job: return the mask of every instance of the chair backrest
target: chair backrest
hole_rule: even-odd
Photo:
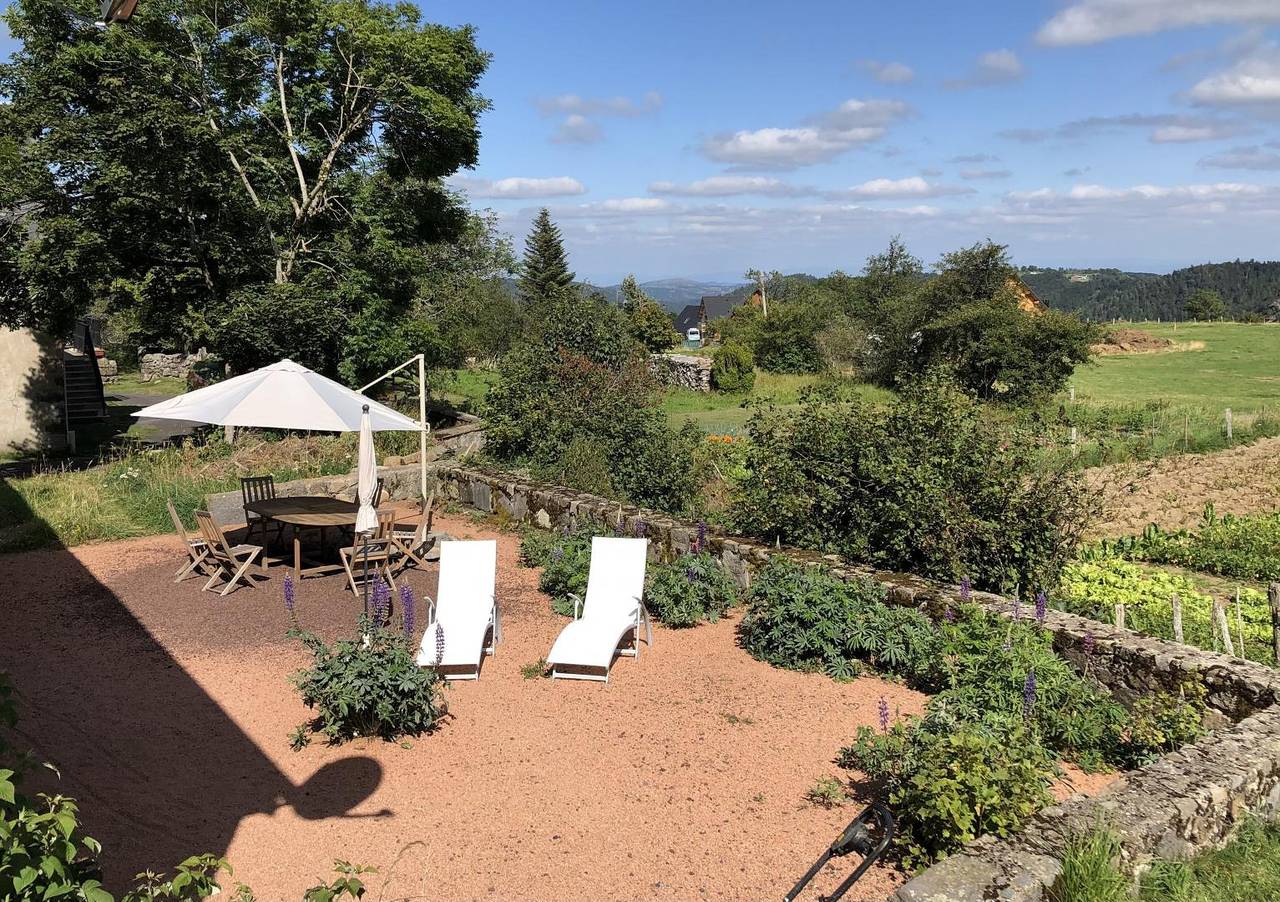
[[[274,499],[276,495],[273,476],[263,476],[241,477],[241,484],[243,501],[245,505],[258,501]]]
[[[375,536],[380,539],[384,539],[388,538],[392,535],[395,525],[397,512],[394,509],[376,510],[377,518],[377,525]]]
[[[447,625],[448,621],[465,622],[488,617],[495,602],[496,558],[496,540],[469,540],[465,541],[446,541],[441,543],[439,582],[436,603],[436,618]]]
[[[631,616],[638,608],[643,594],[647,555],[648,540],[643,538],[621,538],[597,536],[593,538],[587,590],[581,617],[608,617]]]
[[[428,498],[419,502],[420,515],[418,524],[415,529],[413,543],[416,547],[425,543],[430,532],[433,518],[433,508],[436,491],[433,489]]]
[[[230,556],[226,539],[221,529],[207,510],[196,510],[194,514],[201,533],[212,553],[216,557],[225,559]]]
[[[191,543],[191,539],[171,499],[166,499],[166,506],[177,535],[188,545]]]

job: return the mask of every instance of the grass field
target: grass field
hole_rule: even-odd
[[[775,374],[758,371],[755,386],[751,393],[703,393],[682,389],[672,389],[665,395],[662,406],[672,425],[678,426],[691,418],[703,431],[711,434],[734,434],[740,431],[759,405],[772,404],[784,407],[799,403],[803,391],[819,382],[819,376]],[[892,393],[866,384],[859,384],[855,386],[859,394],[877,400],[888,399]]]

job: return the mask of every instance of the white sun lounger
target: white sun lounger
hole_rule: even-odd
[[[417,657],[417,665],[438,667],[445,679],[478,679],[481,662],[485,654],[493,654],[495,646],[501,641],[501,628],[495,595],[496,563],[496,542],[492,540],[477,541],[446,541],[441,543],[437,600],[428,604],[428,622]],[[438,647],[438,633],[442,633],[443,648]]]
[[[594,537],[585,602],[575,597],[575,620],[561,632],[547,658],[553,677],[607,681],[611,666],[616,654],[638,656],[641,624],[646,628],[646,644],[652,645],[652,628],[642,600],[647,554],[647,539]],[[629,633],[633,638],[631,649],[618,648]]]

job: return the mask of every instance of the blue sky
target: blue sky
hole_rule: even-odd
[[[494,56],[481,88],[494,106],[485,116],[479,166],[453,180],[479,209],[493,209],[519,245],[536,208],[547,205],[562,228],[578,276],[603,284],[632,271],[643,280],[679,276],[736,280],[747,267],[810,272],[855,271],[896,233],[929,264],[945,251],[988,238],[1008,244],[1017,263],[1164,271],[1193,263],[1280,254],[1280,0],[898,0],[894,3],[653,0],[644,3],[419,1],[429,20],[476,26],[479,44]],[[13,46],[0,32],[0,54]]]
[[[484,120],[480,164],[458,180],[478,208],[491,207],[519,240],[537,206],[547,205],[561,226],[578,275],[603,283],[633,271],[643,280],[670,276],[737,277],[749,266],[787,271],[854,270],[898,232],[929,263],[942,252],[988,237],[1009,244],[1018,263],[1157,270],[1213,260],[1280,255],[1280,0],[988,0],[984,2],[805,2],[489,3],[423,2],[427,17],[452,24],[471,23],[494,60],[481,88],[494,104]]]

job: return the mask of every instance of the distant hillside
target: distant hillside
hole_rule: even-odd
[[[1202,288],[1215,290],[1221,294],[1232,317],[1254,312],[1267,314],[1269,306],[1280,300],[1280,262],[1235,261],[1184,268],[1165,275],[1122,271],[1113,269],[1047,269],[1027,267],[1020,268],[1020,276],[1045,303],[1053,308],[1078,313],[1088,319],[1104,321],[1113,319],[1150,320],[1181,319],[1183,305],[1190,294]]]
[[[669,278],[640,283],[640,288],[670,311],[679,312],[685,305],[697,303],[703,295],[720,295],[739,287],[740,283],[707,282],[678,278]],[[620,300],[620,284],[596,288],[602,293],[614,301]]]

